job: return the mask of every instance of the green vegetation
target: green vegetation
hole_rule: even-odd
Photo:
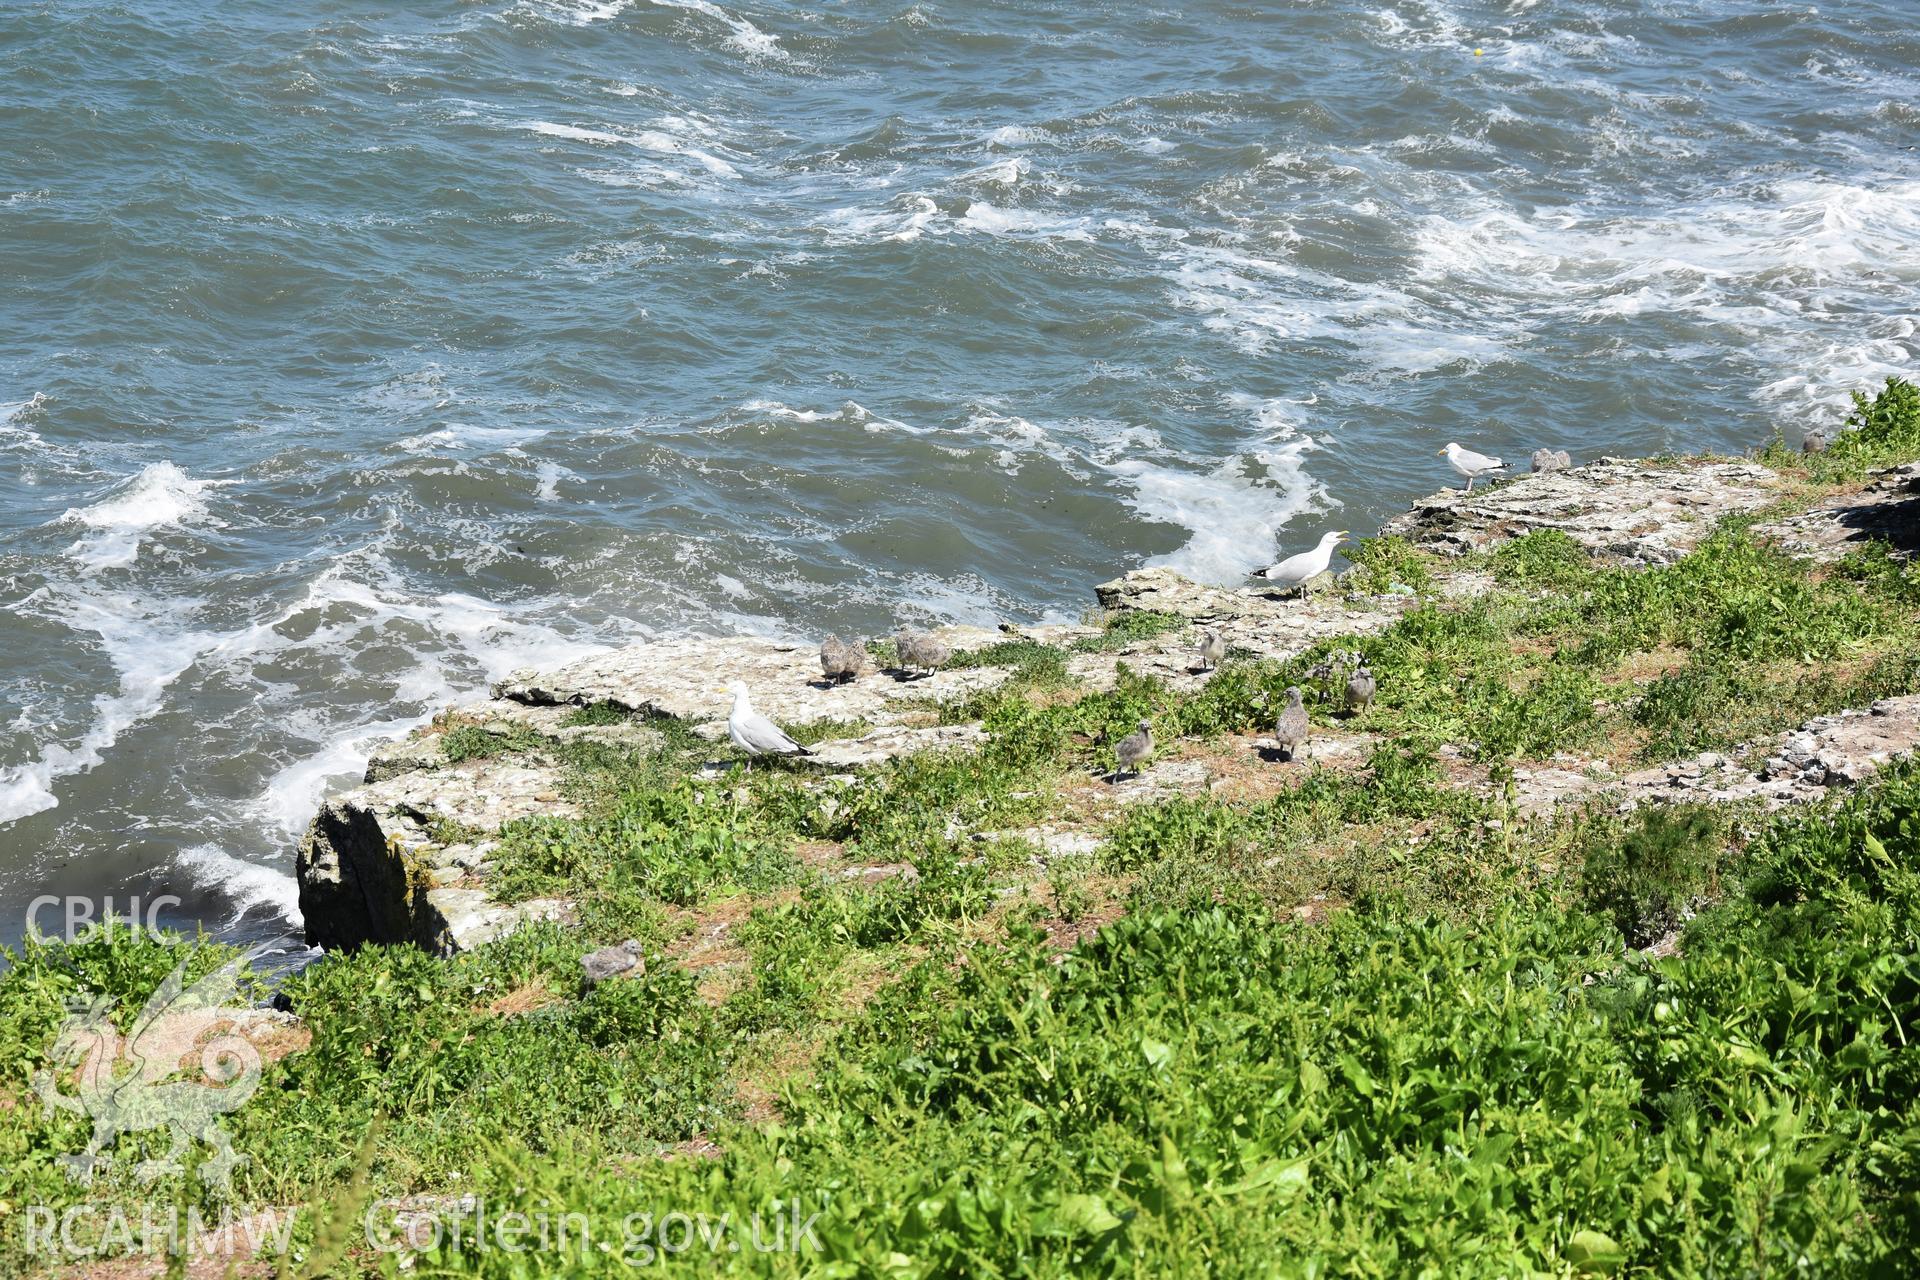
[[[484,759],[540,747],[545,742],[539,735],[523,728],[504,732],[469,724],[453,727],[444,734],[441,741],[442,752],[449,763],[456,764],[475,759]]]
[[[562,722],[563,727],[604,726],[622,724],[636,718],[633,712],[613,702],[601,701],[577,708],[566,715]]]
[[[521,820],[499,831],[488,886],[501,899],[568,898],[575,924],[534,926],[448,961],[389,947],[325,957],[279,988],[300,1024],[270,1053],[258,1093],[224,1122],[244,1156],[228,1199],[187,1170],[141,1187],[130,1169],[164,1134],[125,1135],[93,1186],[72,1184],[53,1160],[86,1144],[87,1118],[38,1106],[34,1073],[52,1067],[69,999],[106,995],[122,1033],[177,962],[197,977],[234,958],[228,947],[112,929],[74,945],[27,943],[0,983],[0,1273],[32,1273],[19,1208],[81,1204],[302,1206],[286,1275],[398,1274],[359,1234],[368,1198],[484,1196],[491,1213],[585,1214],[593,1243],[539,1256],[454,1241],[404,1264],[413,1275],[624,1275],[631,1214],[814,1218],[811,1250],[652,1258],[732,1274],[870,1277],[1141,1275],[1731,1276],[1905,1274],[1920,1233],[1920,765],[1901,765],[1824,808],[1776,815],[1692,805],[1528,816],[1516,800],[1515,770],[1565,751],[1623,766],[1760,740],[1813,714],[1920,688],[1920,575],[1881,546],[1821,567],[1780,554],[1733,521],[1674,564],[1632,571],[1596,563],[1565,535],[1538,531],[1466,563],[1493,587],[1471,599],[1435,590],[1444,568],[1396,538],[1356,549],[1355,589],[1418,596],[1382,631],[1320,643],[1286,662],[1231,658],[1204,685],[1172,687],[1119,662],[1109,688],[1079,683],[1068,670],[1188,626],[1173,615],[1119,613],[1068,647],[1015,638],[954,656],[956,668],[1002,667],[1004,683],[925,710],[925,723],[980,723],[980,749],[914,755],[837,780],[810,766],[708,769],[728,752],[669,719],[595,743],[453,724],[441,739],[449,762],[534,750],[563,768],[579,817]],[[1117,740],[1145,717],[1171,759],[1211,761],[1215,787],[1131,801],[1099,781]],[[1853,461],[1920,454],[1911,389],[1862,402]],[[1293,684],[1308,690],[1315,732],[1346,750],[1279,766],[1254,750]],[[1342,648],[1360,651],[1380,682],[1374,706],[1350,717],[1315,665]],[[633,937],[645,972],[585,987],[581,953]],[[566,726],[623,725],[632,714],[605,703],[570,712]],[[806,743],[865,733],[864,721],[792,726]]]
[[[1433,571],[1426,558],[1403,537],[1381,537],[1360,540],[1350,552],[1354,589],[1366,594],[1386,594],[1398,587],[1410,588],[1420,593],[1430,590],[1433,584]]]
[[[1588,907],[1612,922],[1632,947],[1646,947],[1680,924],[1683,914],[1708,892],[1717,854],[1724,844],[1729,815],[1708,805],[1641,809],[1615,838],[1590,842],[1582,865],[1581,894]]]
[[[1071,646],[1075,652],[1088,653],[1115,651],[1187,625],[1186,619],[1170,614],[1137,610],[1105,615],[1101,620],[1102,634],[1079,638]]]

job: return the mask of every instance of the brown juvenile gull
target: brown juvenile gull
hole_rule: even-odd
[[[743,681],[735,680],[715,692],[729,692],[734,699],[728,722],[729,740],[748,757],[749,771],[752,758],[765,755],[794,756],[809,756],[813,753],[793,740],[783,729],[753,709],[748,689]]]
[[[1467,480],[1466,492],[1471,494],[1473,482],[1476,478],[1506,469],[1506,465],[1501,459],[1466,449],[1451,441],[1440,453],[1445,455],[1452,469]]]
[[[1116,746],[1117,767],[1114,776],[1116,780],[1124,774],[1139,775],[1139,765],[1151,757],[1155,749],[1149,720],[1141,720],[1138,724],[1137,731],[1122,739]]]
[[[1227,646],[1225,641],[1218,631],[1210,630],[1203,634],[1198,650],[1203,666],[1207,668],[1216,667],[1226,654]]]
[[[1531,456],[1531,470],[1535,473],[1544,473],[1568,469],[1572,464],[1571,456],[1567,451],[1542,448],[1535,450]]]
[[[936,671],[945,665],[951,657],[950,648],[929,633],[913,631],[903,627],[894,637],[900,668],[910,672],[924,671],[931,672]]]
[[[584,955],[580,961],[586,986],[590,988],[609,978],[634,971],[636,977],[645,972],[640,943],[634,939],[629,939],[616,946],[610,946]]]
[[[1276,723],[1275,736],[1278,745],[1289,761],[1293,760],[1299,747],[1305,743],[1309,734],[1310,722],[1302,701],[1302,690],[1295,685],[1286,689],[1287,703]]]
[[[836,635],[830,635],[820,645],[820,660],[823,672],[828,680],[837,685],[855,678],[864,665],[864,651],[858,641],[852,644],[843,641]]]
[[[1349,710],[1357,711],[1369,708],[1375,696],[1377,688],[1375,680],[1367,666],[1361,665],[1355,669],[1346,686],[1346,702]]]

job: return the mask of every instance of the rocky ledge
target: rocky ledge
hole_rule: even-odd
[[[810,759],[825,781],[916,751],[969,749],[985,739],[978,724],[940,724],[933,708],[995,687],[1010,668],[976,664],[921,677],[874,671],[845,686],[822,680],[815,647],[755,637],[683,638],[639,645],[554,668],[514,672],[483,700],[445,710],[432,724],[374,754],[361,786],[325,801],[300,844],[296,871],[309,942],[334,949],[404,941],[442,953],[472,947],[533,918],[566,918],[570,905],[557,899],[500,904],[486,890],[499,831],[518,818],[575,816],[559,748],[581,741],[644,750],[670,721],[711,739],[724,738],[725,680],[745,680],[759,709],[781,723],[836,725]],[[1700,543],[1724,516],[1757,512],[1782,498],[1783,478],[1757,463],[1699,459],[1632,462],[1609,458],[1569,470],[1521,477],[1471,494],[1447,491],[1419,502],[1382,531],[1450,557],[1483,550],[1537,528],[1561,528],[1598,557],[1636,566],[1670,562]],[[1564,759],[1516,773],[1521,809],[1534,812],[1615,793],[1624,805],[1675,797],[1788,804],[1860,778],[1920,742],[1920,699],[1893,699],[1869,709],[1825,717],[1753,752],[1768,762],[1754,769],[1733,756],[1705,757],[1617,778],[1596,763]],[[1301,596],[1199,585],[1165,569],[1145,569],[1097,587],[1098,604],[1111,615],[1150,610],[1220,630],[1238,658],[1288,658],[1324,640],[1380,632],[1418,601],[1396,583],[1384,595],[1356,595],[1352,581],[1323,583]],[[1867,533],[1911,545],[1920,473],[1909,467],[1762,529],[1801,554],[1832,558]],[[1074,642],[1104,634],[1091,625],[1026,628],[1020,637],[1065,648],[1067,675],[1087,689],[1110,687],[1121,665],[1187,690],[1213,677],[1195,663],[1191,633],[1176,629],[1111,650],[1083,651]],[[1208,770],[1192,760],[1162,764],[1117,799],[1208,787]],[[1001,631],[953,626],[940,634],[956,650],[979,650],[1010,638]],[[1442,575],[1433,592],[1469,597],[1488,588],[1487,578],[1466,571]],[[515,745],[509,754],[448,750],[454,733],[496,736]],[[1359,744],[1330,741],[1317,750],[1353,754]]]

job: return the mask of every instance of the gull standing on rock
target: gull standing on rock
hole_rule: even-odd
[[[1226,642],[1218,631],[1210,630],[1203,634],[1198,649],[1203,668],[1216,668],[1226,654],[1227,648]]]
[[[1564,470],[1573,466],[1570,454],[1564,450],[1555,450],[1541,448],[1535,450],[1531,456],[1531,470],[1535,473],[1543,473]]]
[[[814,754],[796,742],[780,727],[753,709],[748,689],[744,682],[735,680],[715,691],[730,693],[734,699],[727,725],[730,739],[735,746],[748,756],[748,767],[750,771],[752,758],[765,755],[808,756]]]
[[[820,645],[820,660],[823,672],[828,681],[836,685],[855,678],[863,665],[864,653],[859,643],[848,644],[835,635],[830,635]]]
[[[1155,749],[1149,720],[1141,720],[1138,724],[1137,731],[1122,739],[1116,748],[1117,769],[1114,776],[1116,780],[1123,774],[1139,775],[1139,765],[1151,757]]]
[[[1459,444],[1450,441],[1445,448],[1439,452],[1447,457],[1449,464],[1455,472],[1467,480],[1467,493],[1471,493],[1474,479],[1506,469],[1506,465],[1501,459],[1462,448]]]
[[[1278,745],[1285,754],[1288,761],[1293,761],[1299,748],[1309,738],[1310,722],[1302,700],[1303,696],[1300,687],[1292,686],[1286,690],[1287,704],[1281,713],[1276,724],[1275,737]]]
[[[932,673],[938,670],[948,662],[951,656],[951,649],[928,632],[918,632],[902,627],[894,637],[899,667],[910,672],[922,670]]]
[[[1284,559],[1264,570],[1262,576],[1283,589],[1304,588],[1305,583],[1328,569],[1335,546],[1347,536],[1348,531],[1339,530],[1326,533],[1314,549]]]

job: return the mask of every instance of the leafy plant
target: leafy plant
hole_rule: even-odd
[[[1581,874],[1581,896],[1591,909],[1608,917],[1634,947],[1644,947],[1673,929],[1686,909],[1706,891],[1721,853],[1726,827],[1726,814],[1705,806],[1646,806],[1637,811],[1631,821],[1587,850]]]

